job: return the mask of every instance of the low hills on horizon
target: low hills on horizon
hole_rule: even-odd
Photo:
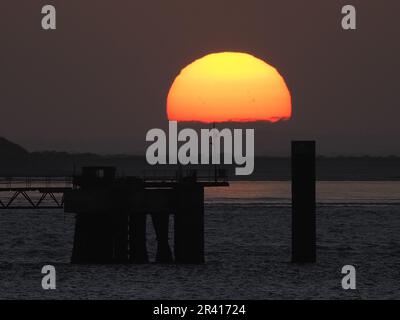
[[[79,171],[82,166],[116,166],[120,175],[141,176],[146,175],[153,171],[164,171],[173,172],[178,166],[168,165],[156,167],[148,165],[144,156],[134,155],[100,155],[92,153],[74,153],[50,151],[30,152],[18,145],[0,136],[0,177],[45,176],[72,176],[75,170]],[[368,156],[356,157],[348,157],[344,156],[332,157],[318,156],[316,162],[317,180],[354,180],[400,180],[400,157],[393,156],[387,157],[372,157]],[[235,180],[290,180],[290,157],[271,157],[255,156],[255,172],[250,176],[234,176],[234,166],[219,166],[228,169],[230,179]],[[194,166],[202,171],[213,171],[213,165]]]

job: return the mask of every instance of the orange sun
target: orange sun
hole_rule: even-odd
[[[183,69],[177,77],[170,88],[167,100],[167,113],[169,121],[197,121],[206,123],[231,121],[236,122],[264,121],[275,122],[281,120],[288,120],[291,116],[291,96],[283,78],[275,68],[249,54],[232,52],[222,52],[208,55],[192,63]]]

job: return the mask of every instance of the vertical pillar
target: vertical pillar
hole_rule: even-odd
[[[89,222],[90,221],[80,214],[77,214],[75,220],[75,226],[74,237],[73,250],[71,259],[71,263],[77,264],[86,262],[84,257],[88,251],[88,243],[89,235],[85,231]]]
[[[120,214],[122,215],[117,215],[113,217],[109,220],[112,225],[109,226],[113,228],[113,263],[129,263],[128,255],[129,257],[128,250],[128,233],[129,229],[128,226],[129,220],[127,214]]]
[[[76,215],[76,220],[73,252],[71,260],[72,263],[91,263],[96,264],[111,263],[113,259],[113,250],[112,231],[109,227],[109,219],[108,215],[100,214],[99,215],[93,214],[81,214]]]
[[[189,263],[196,264],[204,262],[204,187],[194,183],[181,183],[176,189],[176,210],[174,218],[174,223],[175,227],[174,234],[174,241],[175,261],[178,263]]]
[[[130,262],[137,263],[148,263],[148,256],[146,242],[146,214],[141,212],[135,212],[130,214],[129,223],[129,244]]]
[[[315,187],[315,141],[292,141],[292,157],[291,161],[292,171],[292,262],[307,263],[311,263],[316,261],[316,210]]]
[[[173,260],[171,250],[169,244],[169,214],[152,214],[152,218],[155,231],[157,240],[157,246],[156,263],[171,263]]]

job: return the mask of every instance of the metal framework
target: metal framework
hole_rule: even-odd
[[[20,189],[18,190],[14,189],[11,196],[4,202],[0,199],[0,209],[59,209],[63,208],[64,202],[64,196],[63,194],[66,189],[57,189],[53,190],[49,189],[41,190],[36,190],[40,193],[40,197],[37,201],[32,197],[30,191],[35,191],[31,189],[30,190]],[[15,205],[15,201],[21,194],[23,199],[24,199],[25,205]],[[44,203],[45,198],[49,198],[51,204]],[[54,195],[62,193],[61,199],[56,199],[58,198]]]
[[[64,193],[68,190],[75,188],[73,177],[0,177],[0,209],[62,209],[64,206]],[[191,177],[204,187],[228,186],[225,170],[217,170],[214,175],[210,174],[198,174],[197,170],[191,170],[184,172],[180,170],[178,171],[158,171],[144,172],[143,179],[147,188],[168,188],[176,186],[182,177]],[[23,200],[17,203],[18,198]],[[61,197],[56,197],[56,195],[61,195]]]
[[[0,201],[0,209],[62,209],[64,204],[64,191],[72,189],[72,179],[68,177],[6,177],[4,178],[0,178],[0,194],[4,195]],[[23,204],[15,204],[18,198],[23,200]],[[41,196],[37,199],[32,196],[39,194]],[[61,194],[61,199],[59,199],[55,196]]]

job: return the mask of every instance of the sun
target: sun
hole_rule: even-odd
[[[274,122],[290,119],[292,111],[291,96],[285,81],[276,69],[260,59],[246,53],[232,52],[221,52],[207,55],[193,62],[183,69],[174,81],[169,91],[167,99],[167,116],[170,121],[181,121],[185,122],[194,121],[209,123],[214,122],[242,122],[263,121]]]

